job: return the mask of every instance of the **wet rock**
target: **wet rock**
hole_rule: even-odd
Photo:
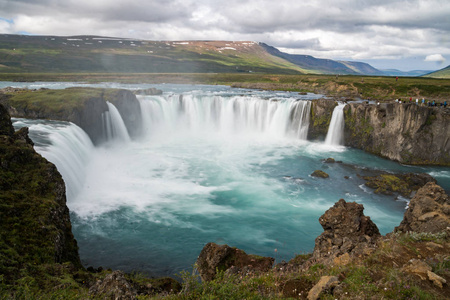
[[[122,300],[135,299],[137,294],[136,290],[134,288],[131,283],[127,281],[123,272],[119,271],[115,271],[110,274],[106,276],[103,280],[98,280],[89,290],[90,296],[106,299]]]
[[[410,231],[417,232],[438,233],[443,231],[450,227],[450,199],[448,194],[443,189],[443,188],[433,182],[429,182],[423,187],[417,191],[416,195],[412,198],[406,211],[403,219],[399,226],[395,228],[395,232],[406,232]]]
[[[227,245],[218,245],[214,243],[208,243],[202,250],[196,262],[197,268],[201,278],[204,281],[209,281],[214,279],[216,275],[216,270],[221,271],[225,271],[232,267],[234,267],[235,272],[239,272],[239,269],[247,268],[247,270],[258,271],[268,271],[272,266],[274,262],[274,259],[269,257],[262,257],[254,255],[249,255],[239,249],[230,247]]]
[[[389,195],[396,193],[400,194],[405,197],[410,197],[412,193],[423,187],[426,183],[431,182],[437,182],[434,178],[428,174],[423,173],[423,174],[408,173],[406,174],[394,174],[383,172],[375,176],[363,176],[362,178],[366,181],[365,185],[376,190],[373,192]]]
[[[316,238],[314,251],[312,256],[309,261],[309,264],[318,263],[329,264],[333,264],[335,260],[340,264],[347,264],[355,257],[361,257],[369,254],[371,249],[375,249],[376,240],[381,236],[377,227],[371,220],[371,219],[363,214],[364,206],[353,202],[347,202],[341,198],[337,203],[323,214],[319,219],[324,231],[320,236]]]
[[[337,286],[339,283],[338,277],[334,276],[322,276],[318,283],[309,291],[307,298],[309,300],[314,300],[319,299],[322,294],[331,292],[333,288]]]
[[[330,176],[327,173],[321,170],[316,170],[310,175],[314,177],[324,178],[328,178]]]

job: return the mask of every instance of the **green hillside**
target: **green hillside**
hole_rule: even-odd
[[[424,75],[424,77],[439,78],[450,78],[450,65],[442,69],[435,72],[429,73],[431,74]]]
[[[263,73],[298,74],[311,72],[281,58],[270,55],[257,43],[253,42],[201,41],[174,42],[158,41],[148,41],[90,36],[63,37],[47,36],[0,35],[0,73],[36,72],[75,73],[85,72],[90,73],[239,73],[249,73],[254,72]]]

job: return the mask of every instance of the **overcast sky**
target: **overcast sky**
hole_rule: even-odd
[[[413,70],[418,69],[433,70],[442,68],[450,64],[450,0],[276,0],[91,0],[0,0],[0,33],[44,35],[96,35],[155,40],[248,40],[266,43],[288,53],[313,55],[318,58],[325,58],[368,62],[376,68],[394,68],[402,70]]]

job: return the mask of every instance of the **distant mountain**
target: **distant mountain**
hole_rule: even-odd
[[[423,77],[440,78],[450,78],[450,65],[442,69],[428,74]]]
[[[381,69],[382,72],[387,76],[393,76],[412,77],[416,77],[425,75],[430,73],[434,71],[430,70],[418,70],[406,71],[402,71],[395,69]]]
[[[230,73],[247,72],[282,74],[305,74],[309,73],[324,74],[379,75],[386,75],[366,63],[320,59],[306,55],[295,55],[284,53],[273,47],[262,43],[246,41],[151,41],[121,38],[94,36],[73,36],[69,37],[53,36],[0,35],[0,73],[41,72],[72,73]]]
[[[385,75],[381,71],[374,68],[366,63],[358,62],[342,61],[338,61],[327,59],[319,59],[312,56],[306,55],[290,54],[282,52],[277,49],[276,48],[263,43],[260,45],[265,48],[267,52],[275,56],[280,57],[286,60],[299,66],[304,69],[313,70],[317,73],[330,74],[338,74],[361,75]]]

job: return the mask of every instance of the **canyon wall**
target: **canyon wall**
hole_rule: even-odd
[[[380,105],[361,103],[350,103],[344,108],[345,120],[345,145],[363,150],[405,164],[450,165],[450,109],[442,107],[426,107],[413,104],[385,103]]]

